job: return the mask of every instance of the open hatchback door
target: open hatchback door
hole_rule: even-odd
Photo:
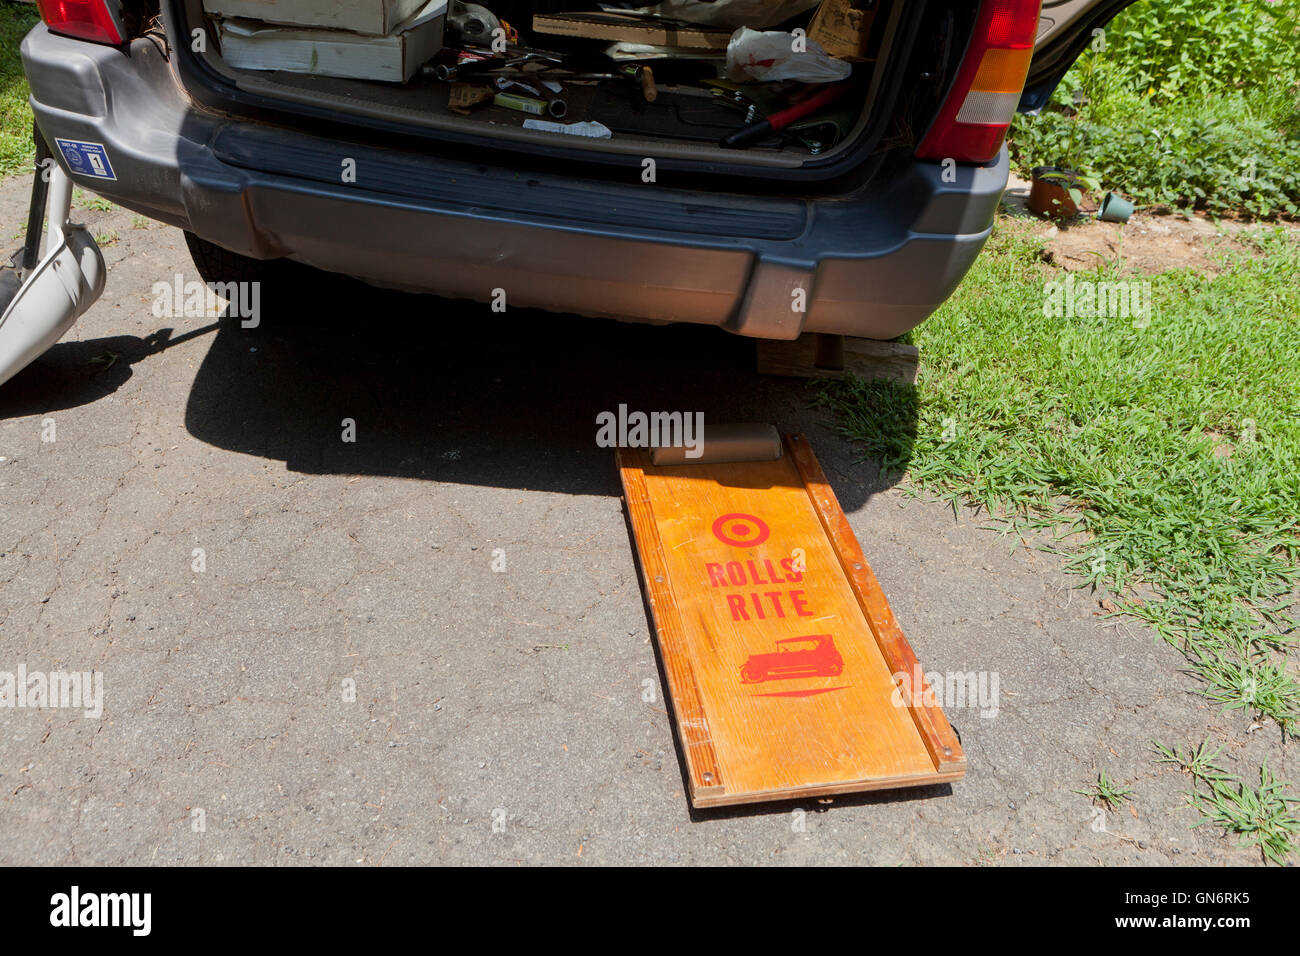
[[[1101,30],[1121,11],[1136,0],[1043,0],[1034,52],[1020,105],[1020,111],[1033,112],[1045,106],[1056,87],[1080,55],[1096,37],[1095,31]]]

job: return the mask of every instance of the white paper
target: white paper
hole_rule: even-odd
[[[611,138],[612,134],[611,130],[602,123],[595,121],[578,122],[567,124],[535,119],[526,119],[522,125],[525,129],[555,132],[591,138]]]

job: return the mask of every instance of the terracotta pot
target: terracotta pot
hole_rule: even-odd
[[[1077,215],[1078,208],[1068,189],[1076,185],[1074,171],[1048,167],[1035,167],[1032,174],[1032,184],[1027,207],[1040,217],[1064,220]]]

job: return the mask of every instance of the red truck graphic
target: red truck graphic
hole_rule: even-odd
[[[838,676],[843,671],[843,661],[829,634],[816,634],[782,639],[775,642],[776,652],[772,653],[751,655],[740,669],[742,683],[748,684],[813,676]]]

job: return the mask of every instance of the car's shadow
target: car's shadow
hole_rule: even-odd
[[[808,431],[846,510],[853,510],[890,480],[818,424],[827,414],[811,407],[808,383],[756,375],[753,343],[717,329],[684,325],[653,327],[525,310],[492,311],[488,305],[383,291],[348,283],[331,284],[326,301],[290,309],[268,309],[256,328],[244,328],[238,318],[224,317],[193,383],[185,421],[191,434],[218,447],[280,461],[297,472],[381,475],[578,494],[618,494],[612,451],[596,446],[597,414],[626,404],[630,410],[703,412],[706,422],[772,422],[785,431]],[[915,430],[915,403],[907,421],[892,424],[910,436]],[[344,440],[352,422],[356,441]]]
[[[0,418],[38,415],[88,404],[114,393],[130,379],[133,366],[190,338],[212,336],[186,405],[186,426],[194,436],[217,447],[284,462],[290,470],[306,473],[381,475],[579,494],[618,494],[619,487],[610,450],[596,446],[597,413],[618,410],[702,412],[707,423],[771,422],[783,430],[807,432],[846,512],[895,481],[830,429],[830,413],[813,405],[817,386],[801,380],[757,375],[753,342],[710,327],[640,325],[529,310],[494,311],[482,304],[380,290],[332,278],[317,293],[295,304],[267,307],[257,327],[247,329],[235,314],[179,332],[164,326],[146,337],[116,336],[59,343],[0,391]],[[890,421],[878,423],[906,463],[916,429],[917,394],[911,386],[890,385]],[[351,422],[356,441],[343,440]]]

